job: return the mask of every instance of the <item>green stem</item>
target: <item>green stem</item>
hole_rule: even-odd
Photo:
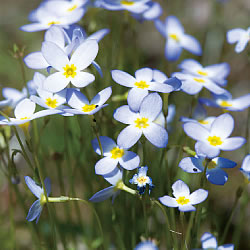
[[[103,150],[100,139],[99,132],[97,128],[97,126],[96,121],[94,115],[92,115],[90,116],[91,122],[91,126],[98,141],[99,146],[101,153],[101,157],[103,157]]]
[[[181,239],[182,237],[181,245],[181,249],[185,250],[183,249],[185,249],[185,226],[184,219],[185,221],[184,212],[180,212],[180,214],[181,228],[182,234]]]
[[[185,240],[186,245],[189,250],[188,246],[189,248],[189,243],[190,235],[194,220],[195,214],[195,212],[192,212],[190,216],[188,226],[186,231]]]

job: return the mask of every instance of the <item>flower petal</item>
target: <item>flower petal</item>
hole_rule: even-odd
[[[179,58],[182,51],[182,48],[179,43],[174,40],[175,39],[170,39],[168,38],[166,42],[165,49],[165,57],[170,61],[175,61],[179,59],[177,58]]]
[[[25,98],[25,99],[19,102],[16,107],[14,111],[15,117],[19,119],[27,117],[28,118],[29,118],[33,115],[35,111],[36,105],[34,102],[29,99]]]
[[[97,55],[98,51],[98,44],[96,40],[93,40],[89,39],[85,41],[75,50],[70,60],[70,63],[75,65],[77,68],[77,70],[82,70],[86,68],[93,62]]]
[[[148,95],[148,91],[147,89],[131,88],[129,92],[128,93],[127,101],[130,108],[132,110],[135,112],[138,112],[143,99]]]
[[[102,105],[108,100],[112,93],[112,87],[108,87],[106,88],[101,91],[91,100],[91,104],[95,104],[100,106]]]
[[[214,169],[208,170],[207,169],[206,176],[209,182],[213,183],[211,184],[219,185],[223,185],[227,182],[228,178],[228,174],[223,170],[219,168]]]
[[[185,183],[181,180],[177,180],[172,186],[173,194],[177,199],[180,196],[189,196],[190,192],[189,188],[186,183]]]
[[[23,177],[25,178],[25,180],[26,184],[32,193],[39,199],[40,199],[41,195],[43,192],[42,188],[36,184],[34,180],[30,177],[28,176]]]
[[[226,113],[219,116],[215,119],[211,126],[210,132],[212,135],[216,135],[224,139],[230,136],[234,128],[234,121],[233,117],[229,114]]]
[[[183,171],[190,173],[199,173],[203,172],[202,160],[201,162],[200,158],[192,157],[186,157],[180,161],[179,166]]]
[[[143,133],[146,138],[155,146],[159,148],[164,148],[167,146],[168,140],[168,134],[166,130],[166,129],[159,125],[152,122],[147,128],[143,128]]]
[[[130,87],[134,87],[134,82],[135,84],[136,80],[134,77],[127,73],[123,71],[119,70],[112,70],[111,72],[112,78],[115,82],[123,86]]]
[[[192,36],[187,34],[183,34],[181,38],[181,44],[183,48],[196,55],[201,55],[202,53],[202,49],[200,44],[198,40]]]
[[[63,71],[63,67],[65,67],[68,63],[69,65],[69,60],[66,54],[65,53],[59,46],[52,42],[43,42],[42,44],[42,48],[41,50],[44,57],[48,64],[59,71]]]
[[[113,195],[114,195],[116,191],[115,192],[114,186],[110,186],[110,187],[104,189],[98,192],[92,196],[89,200],[89,201],[94,202],[101,202],[108,199],[109,198]]]
[[[203,189],[199,189],[197,190],[190,194],[192,195],[189,196],[190,202],[193,206],[194,205],[198,204],[202,202],[206,199],[208,195],[208,191]]]
[[[158,198],[163,205],[170,207],[177,207],[179,206],[175,198],[171,197],[166,195],[167,196],[160,197]]]
[[[189,212],[194,211],[197,209],[195,207],[190,204],[185,204],[187,205],[179,205],[178,209],[180,210],[178,211],[185,212]]]
[[[213,248],[216,249],[217,247],[217,241],[215,237],[210,233],[207,232],[203,234],[201,238],[202,248],[205,249]]]
[[[23,59],[26,66],[32,69],[44,69],[50,66],[43,56],[42,52],[38,51],[40,52],[34,52],[29,54]]]
[[[133,146],[140,138],[142,134],[142,131],[139,129],[135,128],[135,126],[133,125],[129,125],[129,126],[122,130],[118,136],[117,140],[117,144],[121,146],[122,148],[127,149]]]
[[[137,81],[141,81],[142,79],[142,81],[151,82],[153,77],[153,70],[149,68],[144,68],[140,69],[135,72],[135,76]]]
[[[104,156],[108,154],[111,150],[117,146],[115,142],[110,138],[106,136],[101,136],[99,137],[102,147]],[[97,154],[101,155],[101,152],[97,138],[96,138],[91,142],[92,144],[92,146],[94,150]]]
[[[77,72],[76,76],[75,77],[70,79],[73,85],[77,87],[77,88],[81,88],[86,86],[93,82],[95,80],[95,76],[93,74],[86,72]]]
[[[149,121],[151,121],[155,120],[157,116],[158,116],[162,109],[162,100],[159,94],[155,93],[151,93],[143,99],[143,100],[140,107],[140,115],[149,119]]]
[[[138,167],[140,162],[140,160],[139,156],[135,153],[130,151],[126,151],[122,158],[120,159],[119,160],[120,165],[125,169],[128,170],[132,170]]]
[[[235,150],[239,148],[244,144],[246,143],[246,139],[242,137],[233,137],[225,139],[222,145],[220,145],[220,149],[227,151]]]
[[[183,124],[183,128],[185,132],[187,135],[195,140],[200,141],[206,141],[206,140],[209,135],[209,131],[200,124],[198,123],[192,122],[188,122]]]
[[[32,221],[36,219],[38,217],[39,217],[42,210],[42,207],[40,203],[40,200],[36,200],[32,205],[29,210],[28,214],[26,218],[28,221]]]
[[[128,105],[123,105],[115,110],[113,115],[115,120],[116,120],[122,123],[127,124],[134,124],[134,119],[135,121],[138,117],[138,113],[133,112],[129,107]]]
[[[244,159],[242,165],[242,169],[245,171],[250,171],[250,154],[248,154]]]
[[[53,93],[58,92],[64,89],[69,84],[70,80],[70,79],[65,77],[62,72],[57,72],[50,75],[44,80],[43,87],[46,90]]]
[[[95,173],[99,175],[105,175],[111,173],[116,167],[118,163],[118,161],[117,159],[113,159],[107,156],[108,157],[105,157],[101,159],[96,163],[95,168]]]

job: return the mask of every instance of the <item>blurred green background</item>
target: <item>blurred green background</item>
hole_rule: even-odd
[[[127,90],[118,86],[112,81],[109,72],[113,69],[120,69],[134,74],[135,70],[146,66],[162,70],[169,75],[178,70],[177,66],[184,58],[194,58],[200,61],[204,66],[227,61],[231,67],[231,72],[228,78],[228,88],[235,98],[249,92],[250,66],[249,46],[240,54],[235,54],[234,45],[229,45],[226,41],[226,30],[239,27],[246,29],[249,25],[250,1],[246,0],[217,1],[213,0],[181,0],[169,1],[159,1],[164,10],[162,20],[168,15],[175,15],[180,19],[187,33],[196,37],[201,43],[203,50],[203,57],[196,57],[185,51],[176,63],[168,63],[164,56],[164,48],[165,40],[156,29],[153,22],[147,22],[139,23],[126,13],[92,9],[83,18],[81,23],[89,35],[102,28],[108,28],[112,31],[101,41],[97,61],[101,66],[104,72],[104,78],[97,77],[96,81],[87,87],[89,95],[93,96],[100,90],[107,86],[113,86],[113,94],[122,94]],[[41,151],[43,156],[40,160],[46,174],[52,181],[53,196],[68,195],[74,195],[88,200],[95,192],[109,186],[102,178],[94,174],[94,165],[98,158],[91,147],[90,142],[94,137],[88,117],[80,117],[80,127],[76,117],[69,118],[66,125],[63,117],[52,118],[41,135]],[[17,165],[18,172],[22,182],[14,188],[19,190],[21,198],[24,202],[22,207],[19,199],[10,187],[6,178],[0,172],[0,249],[13,249],[13,240],[17,249],[36,249],[32,242],[30,227],[34,228],[44,249],[49,249],[51,238],[51,233],[48,221],[47,210],[43,211],[39,224],[29,223],[25,220],[29,207],[35,199],[25,185],[23,176],[31,174],[24,161],[21,158]],[[0,2],[0,87],[14,87],[21,90],[24,85],[19,64],[17,60],[10,55],[14,44],[25,48],[25,55],[31,52],[40,50],[44,32],[28,33],[19,30],[20,26],[28,23],[28,13],[38,6],[41,1],[35,0],[10,0]],[[105,233],[114,244],[123,240],[125,249],[131,249],[130,241],[138,244],[140,237],[144,232],[144,227],[140,202],[127,194],[121,194],[112,207],[109,200],[95,206],[101,219]],[[67,241],[70,249],[85,249],[98,248],[98,231],[95,220],[90,210],[81,204],[57,204],[53,207],[56,212],[60,242]],[[202,226],[201,234],[206,230],[221,231],[228,218],[233,203],[236,190],[243,182],[243,178],[237,169],[233,169],[229,172],[229,181],[222,187],[209,184],[209,215]],[[167,188],[176,180],[166,183],[165,175],[160,174],[158,170],[159,158],[162,151],[156,151],[151,145],[147,145],[149,153],[147,157],[150,175],[156,187],[152,195],[156,198],[167,193]],[[115,139],[123,126],[112,120],[113,110],[124,103],[113,103],[96,115],[101,135],[109,136]],[[174,93],[170,98],[170,103],[176,104],[178,115],[175,119],[174,130],[169,142],[173,144],[181,131],[181,125],[178,121],[180,115],[185,115],[189,109],[187,104],[191,104],[191,97],[183,93]],[[247,111],[233,113],[236,123],[234,135],[245,136],[246,130]],[[242,226],[241,249],[247,249],[249,243],[250,228],[247,222],[250,218],[250,206],[248,205],[246,217]],[[246,152],[245,147],[234,152],[223,153],[223,156],[237,162],[239,168]],[[234,243],[232,235],[240,219],[240,205],[234,217],[227,243]],[[195,187],[198,180],[196,176],[190,175],[175,169],[174,172],[178,171],[178,176]],[[177,154],[176,150],[170,150],[169,155],[170,168],[177,168],[175,161]],[[26,81],[33,79],[34,71],[25,67]],[[11,233],[11,214],[13,214],[16,228],[14,240]],[[157,224],[152,223],[152,238],[161,239],[157,233]],[[220,115],[220,110],[209,110],[209,115]],[[160,213],[155,213],[153,217],[160,223]],[[201,96],[209,96],[208,92],[203,90]],[[132,206],[139,208],[139,210],[129,210]],[[43,124],[39,119],[38,125],[40,129]],[[67,159],[67,147],[71,158]],[[65,125],[68,136],[65,140]],[[121,226],[124,221],[128,222],[126,226]],[[133,232],[135,227],[138,227],[137,233]],[[78,222],[80,213],[82,220]],[[86,243],[82,244],[83,237]],[[115,233],[120,230],[120,235]],[[65,193],[61,193],[63,187]]]

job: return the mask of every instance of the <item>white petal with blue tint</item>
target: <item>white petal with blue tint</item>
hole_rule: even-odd
[[[250,171],[250,154],[248,154],[244,159],[242,165],[242,169],[245,171]]]
[[[91,100],[91,104],[98,104],[99,106],[102,105],[108,100],[112,93],[112,87],[108,87],[106,88],[101,91]]]
[[[86,68],[93,62],[97,55],[98,51],[98,44],[96,40],[87,40],[79,46],[75,51],[72,56],[70,60],[70,63],[75,65],[77,68],[77,70],[82,70]]]
[[[203,234],[201,238],[202,248],[205,249],[213,248],[216,249],[217,247],[217,241],[215,237],[210,233],[207,233],[207,232]]]
[[[106,136],[100,136],[99,138],[101,143],[104,155],[104,156],[106,155],[110,155],[110,151],[117,146],[115,142],[110,138]],[[92,146],[94,150],[97,154],[101,155],[101,152],[97,138],[96,137],[93,141],[92,139]]]
[[[136,80],[134,77],[127,73],[123,71],[119,70],[112,70],[111,72],[112,78],[114,81],[123,86],[130,87],[134,87],[134,82],[135,84]]]
[[[136,120],[139,116],[139,114],[134,112],[130,109],[128,105],[125,105],[118,108],[114,111],[114,119],[122,123],[127,124],[134,124],[134,120]]]
[[[43,56],[42,52],[38,51],[40,52],[34,52],[29,54],[24,58],[24,62],[26,65],[28,67],[32,69],[44,69],[50,66]]]
[[[196,55],[201,55],[202,53],[202,49],[200,45],[200,44],[197,39],[189,35],[185,34],[183,34],[180,41],[181,41],[181,45],[183,48]]]
[[[176,200],[175,198],[171,197],[166,195],[166,196],[161,197],[159,198],[160,202],[166,206],[171,207],[178,207],[179,205]]]
[[[77,72],[75,77],[70,79],[70,80],[75,87],[81,88],[86,86],[93,82],[95,80],[95,76],[93,74],[86,72]]]
[[[195,150],[198,155],[207,156],[209,158],[213,158],[218,156],[220,152],[220,148],[215,146],[213,146],[205,142],[200,142],[198,141],[195,145]]]
[[[131,89],[128,93],[127,101],[130,108],[131,109],[135,112],[138,112],[143,99],[148,95],[148,90],[146,89],[141,89],[134,87],[136,88],[131,88]]]
[[[63,74],[62,72],[57,72],[48,76],[45,80],[43,84],[44,89],[48,91],[53,92],[53,93],[58,92],[62,90],[67,86],[70,81],[68,77],[67,79]]]
[[[107,156],[108,157],[105,157],[101,159],[96,163],[95,168],[95,173],[99,175],[105,175],[111,173],[116,167],[118,163],[118,161],[117,159],[113,159]]]
[[[108,199],[109,198],[114,195],[116,191],[115,191],[113,186],[106,188],[98,192],[92,196],[89,200],[92,202],[101,202]]]
[[[194,205],[198,204],[202,202],[206,199],[208,195],[208,191],[207,191],[203,189],[199,189],[197,190],[190,194],[192,195],[189,196],[190,202],[193,206]]]
[[[26,218],[28,221],[32,221],[36,219],[38,217],[39,217],[42,210],[42,207],[40,203],[40,200],[36,200],[32,205],[29,210],[28,214]]]
[[[122,130],[118,136],[117,141],[118,145],[119,145],[124,148],[127,149],[133,146],[140,138],[142,134],[142,131],[139,129],[135,128],[135,126],[134,125],[130,125]]]
[[[158,116],[162,109],[162,100],[159,94],[155,93],[151,93],[153,94],[150,94],[144,98],[140,107],[140,115],[149,119],[149,121],[151,121],[155,120],[157,116]]]
[[[147,128],[143,128],[143,133],[146,138],[155,146],[161,148],[163,148],[167,146],[168,140],[168,134],[166,130],[166,129],[159,125],[154,123],[151,123]]]
[[[178,180],[172,185],[173,195],[177,198],[181,196],[188,196],[190,195],[190,191],[189,188],[186,183],[185,184],[182,180]]]
[[[182,51],[182,48],[179,43],[172,39],[169,39],[168,37],[168,39],[165,46],[165,54],[166,58],[170,61],[175,61],[179,58]]]
[[[130,151],[126,151],[122,157],[123,158],[119,159],[119,162],[122,167],[127,170],[132,170],[138,167],[140,162],[140,160],[139,156],[135,153]]]
[[[36,104],[29,99],[25,98],[27,99],[25,99],[18,103],[14,111],[15,117],[19,119],[27,117],[28,120],[33,114],[34,114],[36,106]]]
[[[137,81],[141,81],[142,80],[147,82],[151,82],[153,77],[153,73],[152,69],[148,68],[143,68],[141,69],[140,69],[135,72],[135,76]]]
[[[26,184],[32,193],[39,199],[40,199],[41,195],[43,192],[42,188],[36,184],[34,180],[28,176],[23,177],[25,178],[25,180]]]
[[[229,114],[223,114],[219,116],[214,120],[214,121],[211,126],[210,132],[212,135],[216,135],[224,139],[230,136],[234,128],[234,121],[233,117]]]
[[[239,148],[244,144],[245,144],[246,140],[245,138],[239,137],[230,137],[232,138],[228,138],[224,140],[222,145],[220,145],[220,148],[223,150],[228,151],[235,150]]]
[[[200,124],[193,122],[188,122],[184,124],[183,123],[183,128],[185,132],[187,135],[195,140],[202,141],[206,141],[209,135],[209,131]]]
[[[187,212],[194,211],[197,209],[195,207],[190,204],[185,204],[187,205],[181,205],[179,206],[179,210],[182,212]]]

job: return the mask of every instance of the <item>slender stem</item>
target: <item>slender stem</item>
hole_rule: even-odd
[[[143,208],[144,221],[145,227],[145,233],[147,239],[149,235],[148,224],[147,216],[146,205],[146,201],[145,199],[141,199]]]
[[[185,249],[185,227],[184,223],[185,225],[184,220],[185,220],[184,216],[184,212],[180,212],[180,214],[181,228],[182,234],[181,239],[182,237],[181,245],[181,249]]]
[[[190,216],[188,226],[186,232],[185,238],[185,242],[187,246],[188,249],[189,243],[190,235],[194,220],[195,214],[195,212],[192,212]]]
[[[97,128],[96,120],[95,119],[94,115],[91,115],[90,117],[91,121],[91,125],[96,137],[98,141],[99,146],[101,153],[101,157],[103,157],[103,150],[100,139],[99,132]]]

